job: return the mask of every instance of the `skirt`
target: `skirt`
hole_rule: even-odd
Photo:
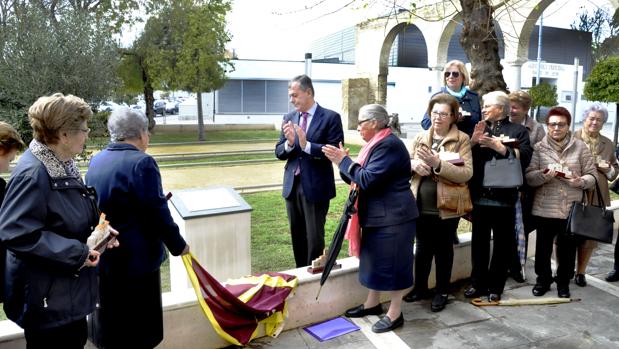
[[[359,270],[359,280],[362,285],[372,290],[384,291],[402,290],[413,286],[413,267],[414,253],[413,249],[416,229],[416,219],[401,224],[383,227],[369,227],[363,228],[361,246]]]
[[[106,275],[100,275],[100,305],[91,316],[90,332],[91,340],[97,347],[110,349],[115,348],[154,348],[163,340],[163,321],[160,272],[158,268],[155,272],[140,276],[113,275],[113,273]]]

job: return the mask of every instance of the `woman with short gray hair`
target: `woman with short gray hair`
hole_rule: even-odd
[[[155,160],[145,152],[149,142],[148,121],[142,112],[126,108],[118,108],[108,118],[108,128],[113,142],[92,158],[85,182],[97,190],[99,207],[107,214],[107,219],[121,231],[118,238],[123,248],[106,252],[101,259],[99,274],[100,306],[93,315],[94,340],[101,348],[153,348],[163,340],[163,327],[161,293],[160,266],[167,256],[164,246],[175,256],[188,253],[189,247],[179,233],[179,229],[172,219],[162,187],[160,174]]]
[[[120,107],[111,113],[108,119],[107,125],[110,136],[111,142],[120,142],[129,139],[139,139],[142,133],[148,133],[148,120],[144,113],[140,111],[126,107]]]
[[[351,219],[346,233],[350,241],[350,254],[359,257],[359,282],[370,290],[364,303],[346,311],[345,316],[355,318],[370,315],[381,315],[380,292],[389,291],[391,301],[386,314],[372,326],[372,330],[378,333],[390,331],[403,325],[404,321],[401,309],[402,298],[409,287],[413,286],[413,246],[418,212],[414,197],[410,189],[411,167],[408,153],[404,144],[392,131],[398,117],[390,116],[382,105],[372,104],[360,108],[357,129],[365,142],[355,162],[348,156],[348,152],[341,143],[339,148],[331,145],[324,145],[322,150],[326,157],[338,167],[343,180],[359,191],[357,206],[358,211]]]
[[[608,111],[601,103],[594,103],[583,111],[583,128],[574,132],[574,138],[582,140],[590,151],[593,156],[594,165],[596,169],[595,174],[602,196],[602,200],[606,206],[610,206],[610,195],[608,182],[616,179],[619,173],[619,166],[615,154],[615,147],[612,141],[608,138],[602,135],[601,131],[608,117]],[[587,285],[585,275],[587,265],[594,250],[597,246],[597,242],[593,240],[584,240],[578,245],[577,254],[576,274],[574,280],[576,285],[583,287]],[[591,202],[597,202],[597,193],[593,190]]]

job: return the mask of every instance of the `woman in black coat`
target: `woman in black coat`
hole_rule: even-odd
[[[34,133],[34,139],[25,153],[21,156],[8,184],[4,202],[0,211],[0,241],[8,249],[4,309],[7,317],[23,328],[28,348],[83,348],[87,338],[86,316],[94,310],[98,297],[96,268],[100,253],[89,248],[86,242],[100,219],[94,192],[85,186],[73,157],[81,152],[89,132],[87,121],[92,112],[88,104],[77,96],[56,94],[39,98],[30,108],[28,113]]]
[[[99,207],[106,213],[108,220],[122,232],[119,236],[120,247],[103,255],[100,267],[100,288],[101,298],[100,307],[94,315],[95,340],[105,348],[153,348],[163,340],[163,323],[161,291],[160,265],[168,257],[164,245],[176,256],[189,252],[189,248],[172,219],[162,187],[159,169],[154,159],[145,152],[149,143],[148,120],[142,112],[124,107],[113,111],[108,120],[108,128],[112,142],[102,151],[92,158],[85,181],[97,190]]]
[[[491,301],[499,301],[506,282],[509,258],[516,247],[516,242],[514,230],[516,200],[519,194],[517,187],[509,188],[489,188],[483,186],[486,163],[494,158],[503,159],[513,156],[519,159],[522,172],[528,167],[532,154],[528,132],[524,126],[509,122],[510,102],[508,96],[501,91],[494,91],[483,96],[482,112],[484,120],[477,124],[471,138],[473,161],[473,176],[469,184],[470,191],[473,203],[471,252],[472,256],[472,269],[471,276],[472,286],[465,291],[464,296],[472,298],[488,294]],[[490,260],[490,251],[491,231],[493,244],[492,257]],[[508,137],[509,142],[501,137]]]

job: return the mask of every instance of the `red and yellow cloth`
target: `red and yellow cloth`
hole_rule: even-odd
[[[260,326],[264,326],[265,335],[276,336],[283,330],[284,321],[287,316],[287,299],[293,295],[298,283],[296,276],[279,273],[266,273],[255,276],[248,276],[233,280],[229,280],[226,285],[222,285],[215,279],[200,265],[192,254],[181,256],[201,307],[203,311],[215,330],[222,338],[235,345],[245,345],[259,334]]]

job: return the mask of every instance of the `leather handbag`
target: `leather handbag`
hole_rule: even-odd
[[[473,207],[468,186],[466,183],[461,184],[439,179],[437,183],[437,208],[440,209],[454,212],[461,216],[472,211]]]
[[[520,162],[510,150],[508,158],[502,159],[497,159],[494,157],[485,163],[484,168],[484,176],[482,184],[483,188],[517,188],[523,185],[523,181],[522,170]]]
[[[613,211],[607,210],[605,205],[602,200],[601,192],[596,178],[597,205],[588,204],[586,198],[586,192],[584,189],[580,202],[573,202],[568,218],[566,233],[605,243],[612,243],[614,216]]]

